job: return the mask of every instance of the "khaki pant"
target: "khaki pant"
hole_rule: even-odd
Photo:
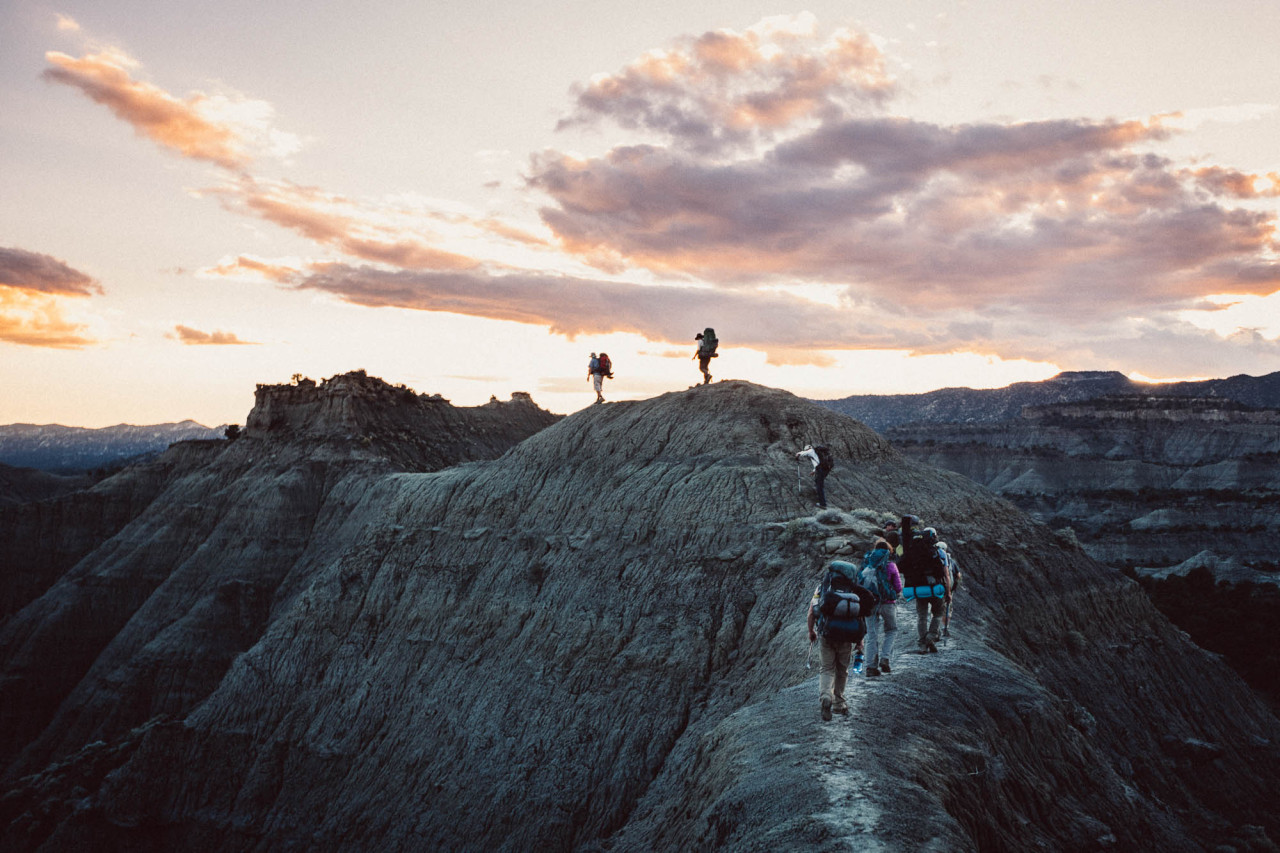
[[[819,676],[820,698],[831,699],[833,711],[838,712],[848,708],[844,693],[846,686],[853,644],[847,642],[831,644],[824,638],[819,638],[820,652],[820,669]]]

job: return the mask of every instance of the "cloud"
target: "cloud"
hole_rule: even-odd
[[[102,293],[102,288],[93,278],[48,255],[15,248],[0,247],[0,287],[71,296],[86,296]]]
[[[176,325],[169,337],[187,345],[257,345],[256,342],[242,340],[232,332],[221,331],[205,332],[183,325]]]
[[[846,120],[809,131],[756,157],[720,164],[660,146],[620,146],[600,157],[580,159],[547,151],[533,160],[529,183],[552,199],[541,215],[566,250],[614,272],[628,265],[699,278],[727,287],[795,279],[845,284],[853,300],[934,312],[962,309],[1010,310],[1087,322],[1120,313],[1185,306],[1210,293],[1270,293],[1280,288],[1280,266],[1275,261],[1275,214],[1232,205],[1260,180],[1230,172],[1188,171],[1137,146],[1158,143],[1168,134],[1158,121],[1098,122],[1083,120],[944,126],[895,117]]]
[[[493,274],[483,270],[456,273],[393,271],[336,264],[298,279],[298,288],[328,292],[356,305],[448,312],[546,326],[553,332],[572,338],[584,334],[634,333],[654,341],[673,343],[692,342],[693,334],[714,319],[716,326],[737,329],[732,345],[786,348],[803,339],[815,347],[841,348],[886,344],[892,337],[874,323],[860,322],[822,305],[783,294],[746,292],[725,294],[706,287],[652,286],[538,273]]]
[[[87,326],[69,320],[63,316],[63,310],[58,298],[40,292],[0,287],[0,341],[21,345],[61,349],[77,349],[94,344],[95,340],[87,335]]]
[[[807,12],[796,16],[768,18],[743,32],[723,29],[681,39],[673,48],[648,52],[616,74],[600,75],[576,90],[574,111],[559,123],[559,129],[610,121],[626,129],[653,131],[671,139],[679,146],[705,155],[735,149],[809,123],[825,121],[879,105],[892,95],[895,84],[886,72],[885,58],[867,35],[843,28],[824,38],[818,35],[816,18]]]
[[[152,84],[134,79],[133,72],[139,64],[123,52],[111,47],[76,58],[54,50],[45,54],[50,67],[43,72],[44,79],[71,86],[109,109],[143,136],[186,157],[206,161],[236,172],[247,168],[260,153],[283,157],[301,146],[297,137],[271,127],[275,111],[269,104],[236,96],[194,93],[180,100]]]

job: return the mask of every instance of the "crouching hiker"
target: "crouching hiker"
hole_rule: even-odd
[[[811,599],[807,619],[809,643],[819,642],[820,660],[819,683],[822,720],[831,720],[833,713],[848,714],[848,705],[844,692],[848,680],[849,666],[854,645],[861,641],[866,632],[866,615],[874,611],[877,601],[874,593],[857,583],[858,568],[851,563],[837,560],[830,563]]]
[[[891,672],[891,656],[897,630],[896,603],[902,588],[902,581],[895,563],[891,547],[885,539],[877,537],[872,544],[871,550],[864,555],[861,585],[872,591],[880,601],[868,620],[865,644],[867,662],[866,677],[876,677]]]

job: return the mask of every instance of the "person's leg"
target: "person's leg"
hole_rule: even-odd
[[[837,651],[823,638],[819,638],[818,642],[820,655],[819,684],[821,705],[824,719],[830,719],[830,712],[833,705],[837,666]]]
[[[929,599],[915,599],[916,614],[917,640],[918,646],[922,649],[926,646],[927,640],[927,626],[929,610]]]
[[[814,475],[818,506],[826,507],[824,484],[828,473],[824,468],[815,469]]]
[[[597,396],[597,402],[603,401],[602,390],[603,378],[604,378],[602,374],[597,373],[593,375],[593,386]]]
[[[880,614],[883,621],[883,635],[881,646],[879,662],[882,671],[887,672],[897,631],[896,603],[891,602],[880,605]]]
[[[944,601],[940,598],[933,598],[928,599],[930,612],[931,616],[927,635],[930,642],[935,644],[939,638],[939,628],[941,619],[944,609]]]
[[[834,657],[835,666],[834,681],[832,689],[832,695],[833,711],[837,713],[847,713],[848,706],[844,693],[848,678],[850,661],[852,653],[852,643],[841,643],[836,646]]]

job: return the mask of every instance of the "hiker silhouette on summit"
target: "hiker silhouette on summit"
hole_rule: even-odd
[[[592,383],[597,396],[596,403],[604,403],[604,398],[602,394],[603,380],[607,378],[613,378],[611,367],[611,362],[607,354],[602,352],[598,356],[594,352],[590,354],[587,379]]]
[[[699,346],[693,357],[698,360],[700,370],[704,378],[702,384],[708,384],[712,378],[709,369],[710,359],[718,357],[717,349],[718,341],[713,328],[708,327],[703,332],[696,335],[695,340],[699,341]]]

